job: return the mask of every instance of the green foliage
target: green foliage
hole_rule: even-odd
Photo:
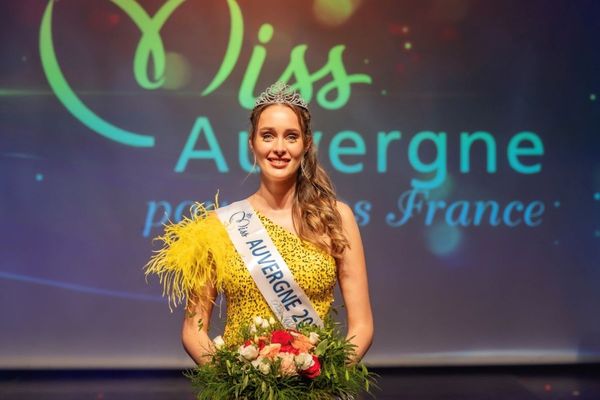
[[[259,400],[329,400],[333,398],[350,399],[363,391],[370,393],[375,384],[376,375],[368,370],[365,365],[352,363],[355,346],[339,333],[339,324],[329,317],[322,328],[312,325],[299,326],[297,330],[308,337],[312,331],[319,335],[320,341],[312,351],[319,359],[321,366],[321,374],[313,379],[299,375],[287,376],[277,373],[280,361],[275,361],[270,373],[264,374],[248,362],[240,360],[237,345],[225,346],[215,351],[212,362],[195,368],[184,373],[191,381],[194,387],[198,390],[197,400],[227,400],[236,399]],[[240,337],[247,339],[254,338],[248,327],[243,327],[240,332]]]

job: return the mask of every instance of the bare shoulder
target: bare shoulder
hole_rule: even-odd
[[[338,212],[339,212],[342,217],[343,218],[348,216],[349,215],[353,216],[353,212],[349,205],[341,201],[337,200],[336,199],[336,204]]]
[[[362,241],[358,224],[353,211],[351,207],[345,203],[337,200],[337,208],[341,216],[342,228],[345,236],[348,242],[348,247],[345,251],[340,266],[351,265],[357,260],[363,259]]]
[[[338,200],[336,203],[337,209],[340,214],[342,221],[343,226],[347,229],[357,224],[355,218],[353,211],[351,207],[345,203]]]

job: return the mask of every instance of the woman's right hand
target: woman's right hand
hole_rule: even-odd
[[[213,341],[208,336],[209,327],[213,306],[217,295],[216,290],[213,286],[207,286],[201,293],[197,293],[187,301],[182,330],[182,343],[189,356],[199,365],[203,365],[210,361],[215,349]]]

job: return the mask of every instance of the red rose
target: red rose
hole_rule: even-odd
[[[250,346],[250,345],[254,343],[249,339],[244,342],[244,347]]]
[[[285,352],[295,354],[299,354],[299,350],[295,348],[290,344],[284,344],[286,345],[282,345],[280,349],[280,352]]]
[[[272,332],[271,339],[271,343],[278,343],[282,345],[282,346],[287,345],[292,343],[293,337],[288,331],[284,330],[276,330]]]
[[[320,375],[321,371],[321,366],[318,357],[314,355],[312,355],[314,363],[311,367],[301,372],[306,377],[310,379],[314,379]]]
[[[263,339],[259,339],[258,345],[259,351],[263,349],[264,348],[266,344],[264,340]]]

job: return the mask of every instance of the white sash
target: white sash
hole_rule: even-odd
[[[242,200],[225,207],[218,208],[216,212],[218,217],[225,227],[236,249],[240,255],[261,293],[274,313],[286,329],[295,328],[300,322],[323,326],[323,322],[318,315],[308,297],[294,279],[293,275],[269,236],[264,226],[247,200]]]

